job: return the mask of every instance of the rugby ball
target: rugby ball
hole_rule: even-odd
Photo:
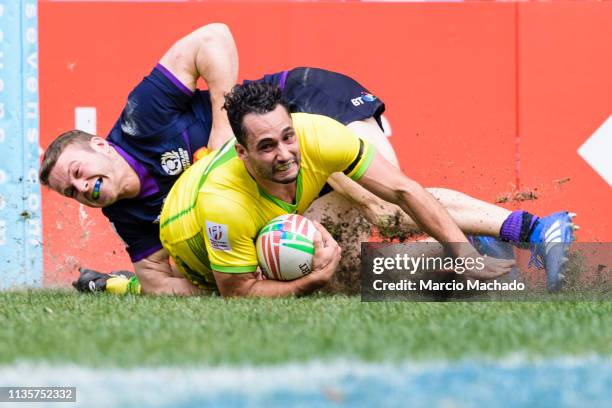
[[[314,253],[314,238],[317,230],[313,222],[300,215],[294,214],[286,214],[275,218],[268,222],[260,231],[256,243],[256,247],[259,264],[264,275],[269,279],[285,281],[294,280],[310,273],[312,266],[312,260]]]

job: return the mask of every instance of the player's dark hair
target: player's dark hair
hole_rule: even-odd
[[[96,136],[79,130],[72,130],[61,134],[54,140],[46,150],[42,160],[39,176],[40,183],[45,186],[49,186],[49,177],[58,159],[68,145],[79,144],[86,148],[90,148],[89,143],[91,139]]]
[[[227,112],[229,121],[235,136],[240,144],[246,147],[246,134],[243,125],[243,117],[250,113],[261,115],[272,111],[279,105],[283,106],[289,114],[289,105],[284,99],[280,88],[274,85],[263,83],[246,83],[248,84],[234,86],[231,92],[225,95],[225,102],[223,107]]]

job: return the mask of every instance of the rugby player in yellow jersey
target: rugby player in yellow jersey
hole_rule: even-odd
[[[460,229],[433,196],[377,153],[372,145],[358,137],[345,126],[327,117],[300,113],[291,115],[279,89],[271,85],[254,83],[236,86],[226,97],[225,106],[236,139],[228,142],[221,149],[195,164],[183,174],[170,191],[161,214],[160,237],[163,245],[175,261],[179,271],[193,283],[204,288],[216,289],[224,296],[276,296],[308,294],[324,286],[333,275],[340,259],[340,249],[329,233],[320,224],[316,239],[312,273],[296,280],[287,282],[258,279],[255,240],[260,229],[275,216],[288,213],[303,213],[316,198],[332,172],[342,172],[382,199],[397,205],[414,219],[423,230],[440,242],[455,256],[478,256]],[[467,276],[478,278],[494,278],[510,271],[515,261],[488,258],[485,270],[466,271]]]

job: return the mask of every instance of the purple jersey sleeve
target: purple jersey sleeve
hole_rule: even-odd
[[[127,102],[120,119],[121,130],[126,134],[132,137],[148,137],[162,133],[165,127],[177,121],[186,111],[190,110],[194,93],[190,90],[161,65],[157,64],[149,76],[145,77],[135,89],[129,94]]]

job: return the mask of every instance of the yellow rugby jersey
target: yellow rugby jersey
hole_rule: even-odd
[[[375,154],[374,147],[357,137],[350,129],[328,117],[296,112],[292,117],[301,155],[301,164],[297,179],[295,203],[287,203],[264,192],[249,174],[235,150],[235,139],[228,142],[219,150],[198,161],[185,172],[174,185],[165,201],[160,220],[160,237],[164,246],[173,257],[181,272],[199,286],[215,286],[211,269],[219,272],[234,273],[255,272],[258,265],[255,243],[259,231],[271,218],[288,213],[303,213],[317,197],[330,175],[335,172],[343,172],[356,181],[365,173]]]

